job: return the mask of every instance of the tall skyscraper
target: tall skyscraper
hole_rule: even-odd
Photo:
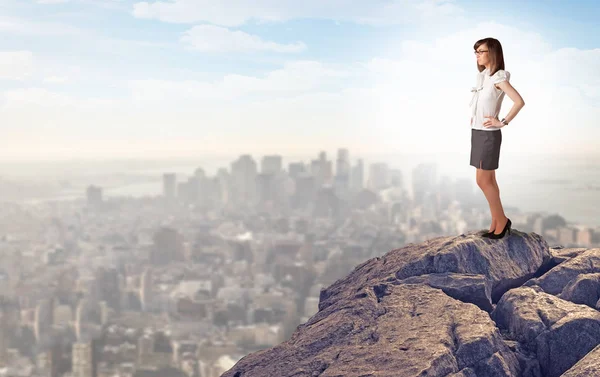
[[[312,160],[310,166],[310,172],[314,179],[315,186],[318,188],[322,186],[324,182],[323,181],[322,165],[321,160]]]
[[[48,349],[38,355],[37,359],[39,365],[45,374],[43,375],[50,377],[59,377],[64,375],[67,371],[67,366],[71,364],[66,362],[67,361],[65,356],[66,352],[66,345],[59,343],[55,343]]]
[[[321,172],[324,185],[331,186],[333,183],[333,162],[331,161],[326,160],[321,162]]]
[[[11,338],[14,339],[20,331],[21,319],[21,308],[17,298],[9,298],[9,296],[0,296],[0,368],[10,363],[10,354],[9,347]]]
[[[263,156],[261,163],[261,173],[266,174],[280,174],[282,171],[282,155],[269,155],[267,156]]]
[[[256,187],[257,165],[253,158],[250,155],[246,154],[241,156],[231,164],[231,187],[232,199],[236,205],[246,205],[255,203],[256,195]]]
[[[183,203],[196,203],[198,198],[199,186],[197,178],[194,176],[190,176],[186,182],[181,182],[177,184],[177,198]]]
[[[119,273],[117,269],[113,267],[98,267],[95,274],[96,282],[96,287],[98,300],[102,301],[106,301],[107,305],[118,313],[121,311],[121,291],[119,283]]]
[[[9,331],[7,318],[4,313],[0,311],[0,368],[7,366],[8,360],[8,348],[9,342],[8,331]]]
[[[334,185],[335,193],[342,199],[348,199],[350,191],[350,178],[351,168],[348,149],[343,148],[339,148],[336,163],[336,172],[334,181]]]
[[[364,186],[364,164],[363,159],[358,159],[356,165],[352,168],[351,181],[351,186],[353,191],[357,192],[362,190]]]
[[[166,227],[162,227],[153,235],[153,244],[150,253],[150,262],[155,265],[164,265],[174,261],[181,261],[185,259],[183,243],[183,238],[176,229]]]
[[[368,188],[372,190],[378,190],[386,188],[389,186],[389,169],[387,163],[371,163],[369,170]]]
[[[311,174],[307,172],[301,172],[295,179],[295,185],[296,189],[292,199],[292,207],[298,209],[305,209],[309,208],[309,204],[313,202],[315,198],[317,189],[316,178]]]
[[[93,208],[95,207],[99,207],[102,203],[103,200],[102,195],[102,188],[94,185],[91,185],[86,188],[87,205]]]
[[[74,325],[76,337],[78,341],[85,342],[96,337],[101,335],[102,315],[102,308],[98,301],[84,298],[79,300],[75,313]]]
[[[304,162],[294,162],[296,163],[292,163],[288,164],[288,174],[292,179],[296,179],[299,174],[302,173],[306,172],[306,170]]]
[[[348,149],[344,148],[339,148],[336,163],[336,176],[345,176],[350,177],[350,162],[349,153]]]
[[[217,204],[225,204],[229,203],[232,199],[232,177],[226,168],[218,168],[216,176],[212,180],[214,191],[214,199]]]
[[[196,203],[201,206],[205,206],[211,202],[211,194],[212,189],[208,178],[203,168],[197,168],[194,172],[194,176],[196,180],[197,184],[197,193],[196,191],[197,198]]]
[[[174,173],[164,173],[163,176],[163,194],[166,199],[171,200],[175,199],[176,195],[176,174]]]
[[[391,186],[396,187],[402,188],[404,183],[402,172],[400,169],[390,169],[389,173],[390,183]]]
[[[200,180],[207,178],[207,176],[205,170],[199,167],[194,171],[194,176]]]
[[[320,151],[318,160],[311,160],[311,172],[315,178],[316,183],[318,187],[324,186],[328,186],[332,185],[333,181],[333,175],[332,162],[327,160],[325,151]]]
[[[414,168],[412,176],[413,198],[417,204],[423,204],[424,197],[428,197],[435,192],[437,180],[437,166],[433,163],[421,163]]]
[[[52,298],[46,298],[41,300],[40,300],[36,306],[34,317],[34,332],[36,339],[38,343],[44,343],[47,338],[49,332],[54,320],[53,316],[55,304],[55,300]]]
[[[97,377],[97,371],[99,339],[94,339],[86,342],[77,342],[73,344],[72,351],[72,371],[74,377]]]
[[[458,178],[454,183],[454,188],[453,192],[455,193],[457,201],[463,206],[469,209],[477,203],[473,200],[474,196],[474,185],[472,179],[468,178]]]
[[[439,204],[441,209],[446,209],[455,198],[454,188],[455,188],[454,184],[452,180],[449,176],[445,175],[439,180],[438,186],[438,190],[437,195]]]
[[[151,268],[146,268],[141,276],[140,283],[140,299],[143,311],[147,311],[151,308],[151,304],[153,299],[152,290],[152,286],[153,282],[152,281],[153,277]]]
[[[257,187],[257,204],[263,205],[270,201],[274,201],[277,196],[276,177],[274,173],[261,173],[257,175],[257,179],[256,183]]]
[[[153,354],[153,339],[152,335],[148,334],[144,334],[144,335],[138,338],[137,351],[138,349],[138,356],[137,363],[143,365],[148,364],[150,361]]]

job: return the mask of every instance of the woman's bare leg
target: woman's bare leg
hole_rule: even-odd
[[[496,218],[498,227],[495,233],[499,235],[508,221],[508,219],[504,212],[502,203],[500,197],[500,192],[499,187],[496,180],[495,170],[492,170],[492,181],[494,185],[495,189],[495,199],[494,197],[495,213],[500,216]]]
[[[494,231],[495,227],[496,220],[494,211],[489,199],[485,191],[482,186],[483,186],[483,180],[485,179],[482,174],[483,170],[477,167],[476,172],[476,180],[477,184],[482,190],[488,201],[489,206],[492,219],[489,231],[490,232]]]
[[[490,231],[498,232],[497,235],[502,230],[508,220],[505,215],[502,206],[499,195],[499,188],[495,179],[495,170],[486,170],[479,168],[477,170],[476,177],[477,183],[483,192],[488,202],[490,209],[492,219],[492,223],[490,226]]]

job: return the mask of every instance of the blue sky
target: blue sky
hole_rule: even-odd
[[[191,155],[198,153],[311,153],[345,146],[365,154],[383,151],[469,151],[468,105],[475,67],[472,46],[478,38],[493,36],[502,41],[508,70],[512,75],[511,82],[528,104],[505,131],[515,134],[506,148],[517,153],[532,149],[538,152],[589,153],[595,149],[600,102],[600,49],[598,45],[600,5],[597,1],[504,1],[500,3],[433,0],[322,1],[170,0],[141,2],[125,0],[0,0],[0,83],[1,159],[24,159],[118,156],[125,157]],[[507,97],[501,115],[506,114],[512,104]]]

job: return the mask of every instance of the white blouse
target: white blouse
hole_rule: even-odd
[[[494,75],[490,76],[487,68],[480,72],[478,72],[476,80],[477,86],[472,88],[473,96],[470,103],[471,111],[471,128],[480,130],[491,131],[500,130],[496,127],[486,127],[482,124],[486,120],[485,116],[498,117],[505,92],[495,87],[495,84],[504,81],[510,81],[510,72],[503,70],[498,70]]]

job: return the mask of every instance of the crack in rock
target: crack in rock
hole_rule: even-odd
[[[594,376],[585,372],[600,358],[600,313],[594,308],[600,301],[600,249],[549,249],[545,240],[537,234],[514,231],[508,238],[494,241],[473,234],[435,238],[420,244],[410,244],[359,264],[352,272],[319,292],[319,310],[286,341],[274,347],[241,358],[223,377],[301,376],[340,377],[344,376],[449,377],[559,377]],[[585,305],[568,301],[584,301]]]

